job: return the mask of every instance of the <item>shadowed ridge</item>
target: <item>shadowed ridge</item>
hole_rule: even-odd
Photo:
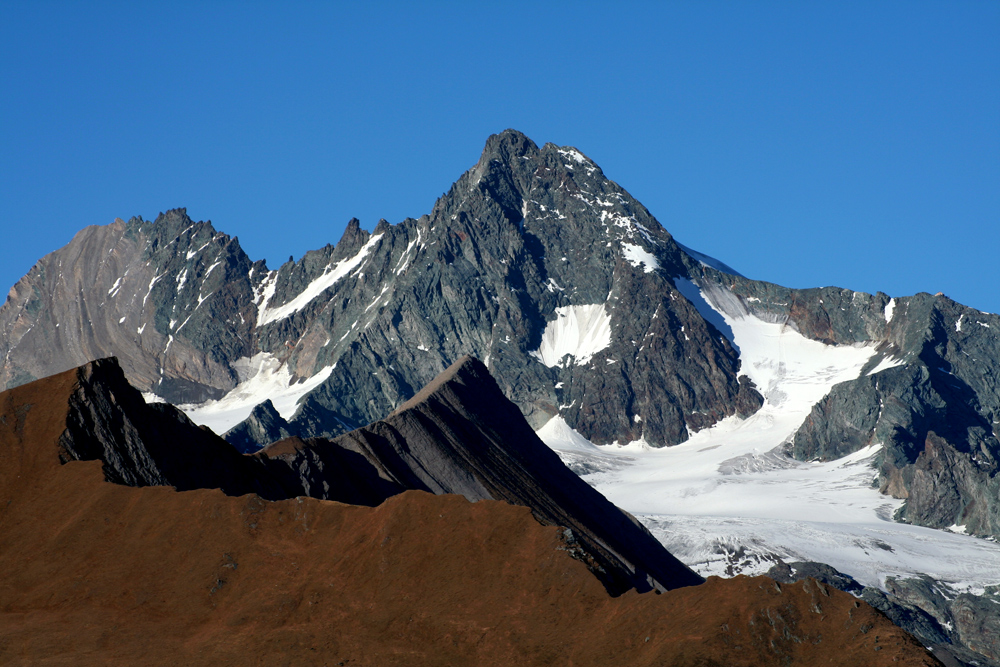
[[[568,527],[580,548],[579,556],[586,561],[612,594],[618,594],[633,587],[641,591],[652,588],[669,589],[701,583],[702,579],[670,554],[644,527],[567,469],[558,456],[537,437],[514,404],[507,400],[484,364],[468,355],[452,365],[384,420],[362,429],[374,455],[390,469],[400,460],[434,493],[460,493],[471,500],[491,498],[529,507],[540,523]],[[341,443],[348,435],[335,439]]]
[[[105,480],[130,486],[172,486],[179,490],[219,488],[231,496],[254,492],[266,497],[283,496],[282,492],[266,475],[262,475],[257,462],[242,456],[224,441],[209,430],[198,427],[172,405],[162,403],[146,404],[140,393],[129,384],[114,357],[90,362],[77,370],[77,382],[70,397],[65,430],[59,440],[59,459],[64,463],[73,460],[102,460]]]

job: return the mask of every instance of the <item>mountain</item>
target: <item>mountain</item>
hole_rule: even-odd
[[[221,409],[241,409],[215,424],[229,427],[244,419],[262,398],[231,391],[242,381],[299,389],[286,408],[271,398],[283,418],[293,418],[295,399],[310,390],[296,417],[305,436],[337,434],[385,416],[464,353],[482,359],[535,428],[563,412],[571,425],[598,442],[645,440],[654,444],[673,444],[728,415],[753,413],[760,400],[751,386],[739,382],[737,354],[673,285],[672,276],[686,274],[694,262],[644,208],[576,150],[547,145],[540,149],[520,133],[509,131],[490,138],[483,156],[424,217],[392,225],[382,221],[370,235],[352,220],[339,244],[311,252],[273,272],[248,259],[234,240],[188,218],[183,209],[162,214],[154,224],[138,220],[82,230],[69,246],[45,258],[14,288],[0,316],[5,356],[4,387],[114,353],[135,386],[175,403],[197,403],[231,392]]]
[[[891,583],[932,575],[945,600],[971,594],[992,605],[987,591],[1000,584],[1000,498],[997,426],[1000,421],[1000,318],[931,294],[895,298],[834,288],[792,289],[740,276],[732,267],[678,244],[650,213],[576,148],[537,144],[512,129],[489,138],[480,160],[421,218],[379,223],[370,234],[352,220],[340,241],[272,270],[244,254],[236,240],[176,209],[149,222],[139,219],[83,229],[69,245],[43,258],[12,290],[0,313],[1,383],[10,387],[108,355],[118,356],[127,379],[142,391],[179,404],[185,413],[248,453],[285,438],[328,442],[391,414],[465,354],[481,358],[503,392],[562,459],[613,502],[639,518],[671,551],[700,574],[764,573],[780,562],[822,562],[886,594]],[[949,611],[923,597],[943,635],[958,643]]]
[[[594,444],[641,441],[652,446],[674,445],[727,417],[752,415],[764,402],[718,314],[780,324],[826,345],[870,348],[870,366],[826,395],[794,435],[792,453],[801,460],[829,460],[877,443],[885,446],[878,462],[881,491],[908,500],[899,518],[931,527],[963,526],[970,534],[1000,536],[997,424],[1000,420],[999,318],[928,294],[896,299],[831,288],[796,290],[749,279],[677,243],[648,212],[577,149],[536,145],[516,131],[491,136],[479,161],[422,218],[391,225],[382,221],[370,235],[353,220],[340,241],[272,271],[245,256],[237,241],[174,209],[151,223],[137,219],[82,230],[68,246],[43,258],[12,290],[0,313],[1,382],[6,388],[104,356],[117,355],[131,383],[172,402],[192,405],[190,415],[222,432],[236,425],[268,398],[287,425],[275,432],[307,437],[336,435],[380,418],[395,409],[461,355],[481,357],[535,429],[557,415]],[[263,436],[242,445],[253,449],[270,441]]]
[[[212,457],[235,452],[169,407],[145,406],[112,360],[105,360],[0,393],[0,654],[3,664],[267,664],[422,665],[597,664],[808,665],[939,664],[922,645],[864,602],[813,579],[783,586],[765,577],[718,579],[666,592],[610,596],[578,554],[580,546],[567,529],[538,522],[530,509],[501,502],[405,490],[372,507],[300,497],[268,502],[256,494],[227,495],[218,489],[180,489],[151,483],[160,476],[201,481],[223,472],[226,483],[259,484],[266,461],[243,455],[246,468],[213,466]],[[415,421],[427,418],[450,393],[441,389],[483,370],[466,362],[396,416],[416,410]],[[167,464],[204,447],[204,458],[182,470]],[[474,408],[465,429],[477,429]],[[79,460],[85,450],[97,454],[94,460]],[[177,455],[161,446],[173,442]]]

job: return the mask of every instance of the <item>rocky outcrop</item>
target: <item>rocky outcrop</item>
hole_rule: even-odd
[[[204,488],[218,488],[232,495],[256,493],[265,497],[289,497],[263,473],[258,463],[241,455],[212,432],[197,426],[172,405],[160,403],[147,405],[138,391],[129,385],[116,358],[96,360],[79,368],[76,387],[69,399],[65,430],[59,438],[59,460],[64,463],[76,460],[101,461],[106,481],[136,487],[166,485],[181,490]]]
[[[267,444],[272,443],[297,435],[298,430],[290,425],[278,412],[269,398],[255,407],[247,419],[225,433],[223,437],[241,453],[253,453],[260,450]]]
[[[810,578],[859,597],[932,649],[935,656],[949,667],[1000,666],[997,630],[1000,626],[1000,590],[989,586],[982,595],[959,592],[927,575],[908,578],[887,577],[885,591],[869,586],[862,586],[854,579],[825,564],[810,562],[779,562],[766,574],[781,583],[792,583]]]

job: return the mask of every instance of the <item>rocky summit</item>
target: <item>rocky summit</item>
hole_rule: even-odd
[[[273,271],[246,257],[235,240],[187,217],[183,208],[163,214],[152,224],[138,219],[85,229],[65,248],[44,258],[13,290],[0,316],[6,362],[0,377],[6,387],[114,354],[135,386],[175,403],[196,403],[221,396],[275,361],[293,382],[324,376],[290,418],[302,436],[332,435],[374,421],[395,409],[459,357],[467,354],[481,358],[535,428],[558,414],[596,443],[645,441],[655,445],[673,444],[728,415],[753,413],[760,401],[752,386],[739,381],[737,353],[672,284],[696,264],[644,208],[579,151],[550,145],[540,148],[516,131],[490,137],[482,157],[425,216],[392,225],[381,221],[371,234],[352,221],[338,244],[314,251]]]

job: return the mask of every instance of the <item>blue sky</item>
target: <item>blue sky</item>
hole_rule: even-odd
[[[645,205],[680,242],[727,262],[746,275],[794,287],[834,285],[897,296],[937,290],[981,310],[1000,311],[1000,2],[735,2],[595,3],[355,3],[103,3],[0,0],[0,289],[7,290],[39,257],[67,243],[81,227],[186,206],[190,215],[238,238],[250,257],[276,265],[338,239],[351,216],[370,229],[383,217],[392,222],[421,215],[478,156],[488,135],[513,126],[537,141],[576,146]]]

